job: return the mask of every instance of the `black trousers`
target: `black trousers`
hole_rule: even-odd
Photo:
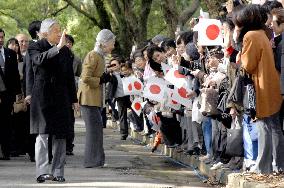
[[[75,122],[74,112],[73,108],[70,108],[70,111],[72,119],[71,123],[69,127],[67,136],[66,137],[66,151],[70,152],[74,152],[73,151],[74,144],[73,144],[75,136],[74,126]]]
[[[103,124],[103,128],[106,128],[107,120],[106,108],[102,108],[101,115]]]
[[[9,157],[10,155],[11,136],[12,134],[11,124],[12,118],[11,111],[12,113],[13,104],[9,101],[11,100],[6,100],[5,98],[1,98],[0,109],[0,139],[1,149],[4,157]]]
[[[14,114],[13,113],[12,120],[13,118],[12,125],[12,134],[11,151],[15,152],[18,154],[24,154],[28,153],[30,157],[34,157],[35,149],[35,144],[36,136],[30,134],[30,110],[29,105],[26,112],[21,112]]]
[[[162,115],[158,115],[161,119],[161,126],[160,130],[163,136],[163,139],[166,145],[169,145],[167,146],[178,144],[178,145],[182,144],[182,131],[180,125],[180,124],[175,118],[171,118],[163,117]]]
[[[118,112],[115,108],[115,102],[111,102],[113,101],[109,99],[105,102],[107,102],[111,108],[112,112],[112,121],[117,121],[119,119],[118,116]]]
[[[123,97],[117,98],[118,110],[120,125],[120,134],[123,136],[128,136],[128,128],[127,113],[127,109],[130,108],[130,98],[129,96],[125,96]]]

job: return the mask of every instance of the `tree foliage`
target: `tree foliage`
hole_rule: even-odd
[[[82,58],[94,47],[95,37],[99,30],[105,28],[110,29],[116,34],[118,43],[117,49],[117,53],[127,57],[133,44],[138,45],[147,39],[151,38],[157,34],[161,34],[173,37],[177,26],[185,26],[187,22],[200,6],[200,0],[108,0],[35,0],[31,1],[13,0],[0,0],[0,25],[6,32],[6,39],[16,35],[18,33],[27,33],[27,28],[29,23],[34,20],[42,20],[49,17],[56,18],[67,31],[74,37],[75,41],[74,50],[76,54]],[[213,10],[210,3],[211,1],[202,0],[201,5],[208,9]],[[215,6],[218,6],[222,0],[219,0]]]

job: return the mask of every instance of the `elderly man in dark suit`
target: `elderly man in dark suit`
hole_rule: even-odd
[[[78,107],[77,103],[75,82],[72,64],[74,58],[69,48],[65,46],[66,42],[65,35],[65,30],[61,35],[61,28],[57,21],[50,19],[42,20],[40,32],[44,38],[30,45],[28,52],[32,61],[35,71],[34,82],[31,96],[31,134],[38,134],[36,140],[35,149],[36,171],[37,182],[41,183],[47,180],[51,180],[61,182],[65,181],[64,174],[64,168],[66,153],[66,137],[68,132],[68,128],[72,122],[72,115],[70,112],[70,106]],[[48,170],[48,135],[52,135],[53,158],[51,168],[51,175]]]
[[[10,160],[10,148],[11,128],[10,124],[13,105],[16,99],[16,95],[21,94],[20,78],[18,70],[17,57],[16,53],[12,50],[3,47],[4,42],[5,34],[4,30],[0,28],[0,75],[1,79],[0,81],[2,86],[0,92],[0,112],[1,116],[0,121],[1,119],[0,128],[0,137],[1,149],[3,154],[2,160]]]

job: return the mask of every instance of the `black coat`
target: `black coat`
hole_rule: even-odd
[[[5,59],[5,63],[4,72],[2,71],[0,71],[0,73],[3,79],[6,89],[6,91],[2,93],[0,93],[0,96],[1,100],[5,100],[4,102],[7,104],[12,105],[16,98],[16,95],[21,94],[21,89],[20,78],[18,68],[17,57],[16,52],[7,48],[4,48]]]
[[[283,37],[284,39],[284,33],[282,33],[281,38],[281,43],[280,41],[276,47],[276,54],[275,61],[276,67],[280,67],[280,74],[281,72],[280,79],[280,84],[281,94],[284,95],[284,42]]]
[[[29,53],[26,53],[26,54],[23,59],[23,64],[24,62],[23,69],[23,78],[24,80],[23,89],[25,96],[31,95],[34,82],[34,72],[31,59],[30,58]],[[29,45],[31,45],[36,42],[32,40],[29,43]]]
[[[33,65],[34,73],[34,79],[31,102],[31,134],[50,134],[54,135],[58,138],[65,138],[68,132],[68,128],[72,123],[72,114],[70,109],[73,103],[77,102],[75,82],[72,64],[74,56],[69,49],[65,46],[58,51],[57,47],[52,47],[46,39],[42,39],[30,45],[28,52]]]

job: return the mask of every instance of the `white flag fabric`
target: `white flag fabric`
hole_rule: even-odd
[[[162,69],[165,76],[171,68],[171,66],[167,64],[163,63],[161,63]]]
[[[126,77],[122,78],[123,88],[125,96],[126,95],[141,95],[143,90],[143,84],[139,79],[134,76],[128,76],[130,77]]]
[[[222,26],[220,20],[212,19],[200,19],[198,26],[198,45],[205,46],[210,46],[223,45],[223,38],[222,34],[221,27]]]
[[[143,101],[142,98],[138,97],[136,97],[133,101],[131,107],[135,113],[136,113],[139,117],[142,111],[142,107],[143,109],[142,105]]]
[[[148,80],[143,92],[143,95],[144,97],[150,99],[148,100],[153,100],[158,102],[162,102],[164,98],[166,87],[167,89],[167,83],[164,79],[156,77],[150,77]]]
[[[210,17],[208,12],[204,12],[202,8],[200,10],[200,15],[199,20],[200,18],[203,19],[201,18],[209,19]]]
[[[181,104],[177,102],[177,101],[173,99],[173,95],[174,91],[173,89],[169,89],[168,87],[168,90],[167,95],[168,93],[166,104],[165,102],[165,106],[169,107],[175,110],[180,110],[181,106]]]
[[[179,88],[184,87],[188,87],[189,89],[189,83],[186,76],[183,75],[179,73],[178,68],[174,67],[170,69],[165,76],[165,79],[169,82],[175,86]]]

